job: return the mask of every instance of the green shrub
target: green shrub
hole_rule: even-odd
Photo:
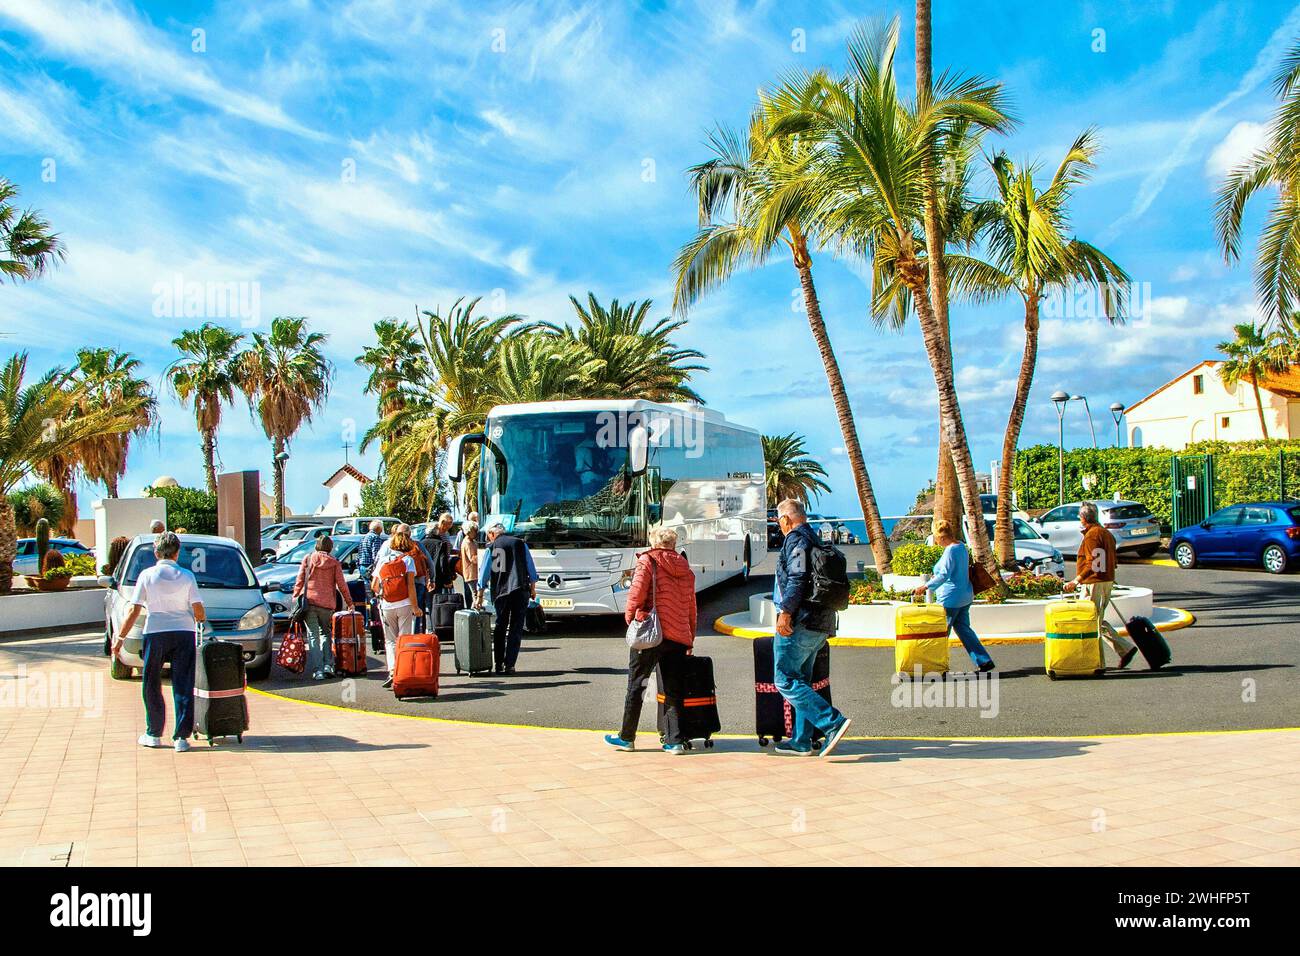
[[[58,526],[63,516],[65,508],[65,501],[59,490],[49,483],[41,483],[12,492],[8,496],[14,511],[16,530],[20,536],[30,536],[34,534],[37,521],[44,518],[53,526]]]
[[[914,543],[900,545],[893,553],[892,568],[895,575],[919,575],[932,573],[935,565],[945,550],[939,546]]]
[[[166,505],[166,522],[169,529],[184,528],[189,534],[217,534],[217,496],[205,490],[181,486],[148,489],[148,496],[165,499]]]
[[[72,576],[92,576],[96,575],[95,560],[92,555],[79,553],[67,556],[61,571]]]

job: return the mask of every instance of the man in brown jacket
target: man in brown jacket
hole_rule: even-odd
[[[1076,575],[1074,580],[1066,583],[1064,590],[1068,593],[1082,586],[1088,599],[1097,607],[1100,634],[1119,659],[1118,669],[1126,668],[1137,652],[1136,646],[1124,636],[1118,633],[1105,619],[1111,593],[1114,587],[1117,562],[1115,537],[1099,523],[1096,505],[1085,501],[1078,510],[1084,535],[1076,559]]]

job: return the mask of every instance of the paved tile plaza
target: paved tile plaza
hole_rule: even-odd
[[[757,751],[751,739],[721,739],[714,751],[682,756],[610,753],[594,733],[453,723],[356,712],[253,694],[253,730],[243,746],[197,747],[187,755],[136,746],[142,723],[138,683],[104,681],[101,714],[74,707],[0,706],[0,865],[241,865],[692,864],[1191,865],[1300,863],[1300,731],[1084,739],[852,740],[828,760],[783,758]],[[67,653],[66,639],[46,638],[0,644],[0,673],[24,667],[27,685],[78,674],[103,674],[101,657]]]

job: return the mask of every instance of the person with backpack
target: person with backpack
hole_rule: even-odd
[[[416,562],[410,555],[412,540],[407,532],[396,530],[391,536],[377,563],[372,580],[372,587],[379,599],[380,611],[383,626],[388,677],[383,686],[391,689],[395,669],[397,644],[400,636],[414,633],[414,621],[424,615],[416,600]]]
[[[974,589],[971,582],[971,558],[966,545],[955,537],[950,521],[939,519],[932,523],[933,542],[944,549],[934,568],[931,578],[913,592],[919,597],[925,595],[927,590],[934,591],[936,599],[944,608],[949,629],[955,632],[979,673],[993,670],[996,666],[970,624],[970,608],[974,600]]]
[[[644,621],[653,612],[657,616],[662,639],[658,645],[644,649],[630,648],[628,678],[620,734],[609,734],[604,737],[606,743],[618,750],[633,752],[647,683],[662,659],[667,655],[685,655],[691,652],[697,627],[697,609],[694,574],[686,558],[677,552],[677,534],[673,529],[660,527],[649,531],[650,549],[638,555],[626,605],[625,622]],[[662,749],[667,753],[681,754],[686,751],[681,741],[665,739]]]
[[[479,586],[474,605],[476,609],[482,609],[485,593],[491,596],[496,617],[493,633],[495,667],[498,674],[514,675],[521,643],[525,615],[530,600],[536,596],[537,571],[527,544],[520,538],[506,533],[504,525],[498,522],[488,528],[486,534],[488,545],[480,559]]]
[[[812,687],[813,666],[821,649],[835,632],[838,609],[846,608],[849,588],[844,556],[830,545],[825,545],[809,525],[803,503],[788,498],[777,506],[777,520],[784,537],[778,557],[773,599],[777,612],[774,646],[775,684],[778,692],[789,702],[794,712],[792,737],[776,746],[776,753],[803,756],[813,755],[812,737],[815,728],[826,737],[820,754],[827,757],[841,742],[852,720],[829,703]]]

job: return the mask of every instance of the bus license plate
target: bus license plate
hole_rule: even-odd
[[[572,609],[574,600],[566,598],[542,598],[538,600],[540,605],[543,609]]]

